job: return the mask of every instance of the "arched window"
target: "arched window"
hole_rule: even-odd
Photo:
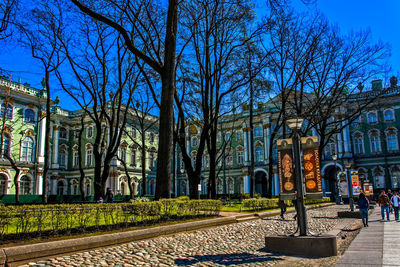
[[[354,140],[354,148],[355,154],[362,154],[364,153],[364,149],[363,136],[361,134],[357,133],[356,135],[355,133]]]
[[[78,195],[78,181],[74,179],[74,180],[71,181],[71,194],[74,195]]]
[[[399,167],[395,166],[393,166],[391,171],[392,179],[392,187],[393,189],[397,189],[400,188],[400,171]]]
[[[65,186],[64,181],[61,180],[57,182],[57,195],[64,195],[64,190]]]
[[[224,137],[226,142],[229,142],[231,138],[231,133],[228,132],[227,134],[226,132]]]
[[[28,162],[33,162],[33,140],[31,137],[27,136],[23,139],[22,144],[22,146],[21,161]]]
[[[236,133],[236,137],[237,141],[241,141],[242,139],[242,134],[243,136],[242,131],[237,131]]]
[[[136,149],[132,149],[131,152],[131,166],[136,166]]]
[[[264,156],[263,149],[261,146],[258,146],[257,148],[256,146],[255,153],[256,162],[262,162],[264,160]]]
[[[3,144],[3,151],[2,155],[4,159],[6,157],[3,155],[7,155],[10,156],[10,147],[11,139],[9,134],[8,133],[4,133]]]
[[[152,145],[155,141],[155,134],[154,133],[150,133],[150,142]]]
[[[24,122],[26,122],[30,123],[35,122],[35,112],[31,109],[26,109],[24,113]]]
[[[371,152],[372,153],[376,153],[381,151],[380,140],[380,138],[377,132],[376,131],[372,131],[370,135]]]
[[[125,182],[121,182],[120,187],[121,193],[122,195],[126,195],[125,188],[126,190],[125,186]]]
[[[27,176],[25,175],[21,177],[19,183],[19,193],[22,195],[28,195],[32,194],[31,191],[31,179]]]
[[[149,156],[149,162],[150,160],[149,165],[150,168],[154,168],[155,166],[155,157],[154,152],[151,152]]]
[[[0,195],[3,195],[7,193],[7,183],[8,179],[7,178],[4,174],[0,174]]]
[[[378,168],[377,167],[374,171],[375,188],[385,188],[385,179],[384,174],[382,170]]]
[[[92,126],[88,126],[86,132],[87,130],[87,138],[92,138],[93,136],[93,127]]]
[[[368,123],[373,124],[371,123],[376,123],[377,121],[377,116],[375,112],[370,112],[370,114],[369,112],[367,116],[368,122]]]
[[[65,168],[66,166],[66,150],[63,148],[62,147],[59,151],[58,160],[60,169],[61,168]]]
[[[192,147],[194,147],[198,146],[198,138],[196,137],[192,137],[191,142]]]
[[[59,132],[59,138],[63,139],[67,139],[68,138],[67,136],[67,132],[66,128],[62,127],[60,127]]]
[[[121,161],[126,162],[126,149],[125,147],[121,147],[120,151],[120,155]]]
[[[254,129],[254,136],[257,137],[261,137],[263,136],[262,131],[262,127],[260,126],[256,126]]]
[[[235,193],[234,192],[234,182],[232,178],[228,178],[228,192],[231,194]]]
[[[223,194],[223,187],[222,180],[220,179],[217,180],[217,186],[216,184],[217,188],[217,194]]]
[[[91,186],[90,182],[87,182],[86,185],[85,189],[86,193],[85,191],[86,196],[90,196],[90,192]]]
[[[86,164],[87,166],[91,166],[92,164],[93,150],[90,148],[88,148],[86,152]]]
[[[242,165],[244,162],[244,152],[242,151],[237,151],[237,163],[238,165]]]
[[[397,151],[398,149],[397,133],[396,132],[394,129],[390,129],[386,132],[387,136],[387,145],[388,151]]]
[[[79,151],[74,151],[73,154],[73,164],[76,168],[79,164]]]
[[[337,155],[336,147],[336,143],[334,142],[330,142],[325,146],[324,151],[325,157],[328,157],[326,158],[331,159],[333,155]]]
[[[237,193],[242,194],[244,193],[244,180],[242,176],[239,180],[239,184],[238,188],[239,192]]]
[[[6,113],[6,119],[8,120],[12,120],[13,118],[13,106],[10,104],[7,105],[7,109],[6,106],[6,104],[4,103],[1,104],[0,112],[0,116],[3,120],[4,113]]]
[[[385,121],[390,122],[390,121],[394,121],[394,115],[393,110],[387,109],[389,110],[385,110],[384,113],[384,117]]]

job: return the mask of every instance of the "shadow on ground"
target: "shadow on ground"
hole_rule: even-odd
[[[176,259],[175,264],[179,266],[186,266],[193,265],[198,263],[207,262],[212,262],[216,264],[228,266],[229,265],[249,264],[252,263],[261,263],[270,261],[274,261],[283,260],[283,258],[271,256],[272,255],[257,255],[246,253],[234,253],[232,254],[228,254],[206,255],[198,255],[185,259]]]

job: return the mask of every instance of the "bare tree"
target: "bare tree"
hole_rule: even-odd
[[[10,25],[10,24],[14,24],[16,15],[19,2],[18,0],[4,0],[0,2],[0,40],[3,40],[11,36]]]
[[[47,203],[48,183],[48,173],[50,165],[50,145],[51,117],[51,98],[52,92],[50,82],[50,76],[62,63],[64,59],[60,54],[61,45],[58,40],[58,36],[61,34],[63,25],[63,14],[60,1],[56,0],[55,1],[43,2],[39,3],[34,9],[28,11],[22,22],[18,23],[21,36],[19,42],[31,50],[32,57],[40,61],[44,72],[44,77],[41,84],[46,91],[46,115],[45,130],[45,144],[43,174],[42,203]]]
[[[135,58],[129,54],[123,43],[122,39],[107,26],[100,23],[91,24],[83,20],[80,34],[74,34],[74,39],[70,36],[63,35],[59,36],[66,57],[76,82],[71,84],[65,83],[65,78],[57,69],[56,74],[62,87],[67,94],[72,97],[95,126],[95,135],[93,144],[94,166],[94,178],[95,200],[105,196],[105,185],[110,173],[110,162],[115,159],[127,121],[129,112],[127,107],[129,106],[140,75],[135,72]]]
[[[251,33],[248,38],[241,38],[245,25],[249,25],[253,22],[252,7],[248,1],[225,2],[221,1],[198,0],[186,3],[183,7],[184,18],[182,22],[188,32],[190,53],[194,60],[189,62],[189,66],[182,73],[183,80],[190,85],[179,92],[180,96],[176,96],[176,102],[179,114],[177,141],[181,149],[183,159],[189,178],[190,195],[197,198],[198,193],[197,186],[200,182],[203,156],[206,149],[210,157],[209,184],[209,197],[216,198],[216,173],[217,153],[219,146],[217,141],[218,125],[219,118],[231,110],[233,101],[229,101],[241,88],[249,83],[248,73],[239,71],[244,67],[241,62],[245,45],[259,34],[258,29]],[[186,119],[192,124],[197,125],[200,130],[200,138],[195,161],[192,166],[191,156],[187,152],[185,137]]]
[[[124,39],[124,43],[129,51],[142,60],[152,69],[156,72],[160,79],[162,84],[160,106],[158,159],[157,162],[156,199],[170,197],[171,179],[171,162],[173,133],[172,132],[174,95],[176,90],[176,51],[178,20],[178,13],[179,1],[175,0],[169,0],[167,8],[160,4],[147,0],[138,0],[134,1],[126,0],[109,0],[99,1],[95,3],[90,1],[71,0],[82,12],[83,12],[96,20],[106,24],[118,31]]]
[[[3,107],[0,109],[2,114],[1,115],[0,143],[0,158],[4,158],[8,161],[12,168],[15,172],[14,176],[15,196],[15,200],[16,204],[19,204],[19,197],[20,193],[19,182],[19,177],[21,173],[21,164],[19,164],[17,155],[20,153],[14,153],[14,147],[16,147],[20,144],[17,142],[11,143],[13,129],[17,127],[12,127],[12,125],[17,126],[21,119],[19,118],[12,120],[12,109],[11,102],[12,104],[11,95],[11,90],[12,89],[8,88],[2,92],[4,98]]]

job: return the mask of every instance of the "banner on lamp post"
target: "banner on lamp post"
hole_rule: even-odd
[[[305,183],[306,193],[306,197],[309,199],[315,199],[322,198],[322,185],[321,176],[320,159],[318,151],[318,136],[311,136],[309,137],[302,137],[301,140],[303,156],[304,172]]]
[[[292,139],[283,139],[277,140],[278,154],[278,166],[280,185],[280,200],[292,200],[296,198],[295,179],[293,160],[293,149],[292,151],[293,144]]]

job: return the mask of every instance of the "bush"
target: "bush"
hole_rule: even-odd
[[[244,199],[242,202],[242,207],[250,211],[258,211],[262,210],[278,208],[278,203],[279,199],[277,198],[268,199],[266,198],[254,198],[252,199]],[[324,197],[321,199],[315,199],[305,200],[305,204],[316,204],[321,203],[330,202],[330,198],[328,197]],[[293,206],[293,202],[289,200],[285,200],[285,204],[288,206]]]
[[[189,201],[190,200],[189,196],[180,196],[176,199],[178,200],[183,201]]]
[[[76,232],[92,231],[95,229],[106,229],[117,228],[140,224],[152,224],[171,219],[189,218],[201,216],[213,216],[218,215],[221,208],[221,202],[216,200],[191,200],[183,201],[176,199],[162,199],[164,200],[149,202],[143,201],[139,201],[128,203],[107,203],[85,204],[70,204],[36,205],[6,206],[0,204],[0,234],[1,240],[18,239],[22,237],[31,237]]]

